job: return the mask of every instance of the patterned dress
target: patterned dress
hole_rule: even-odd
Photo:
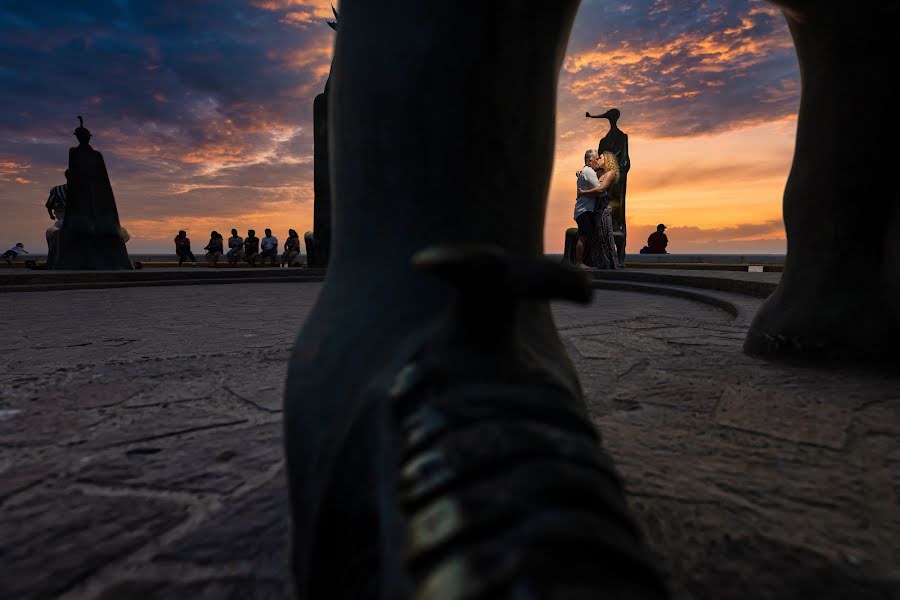
[[[593,214],[594,218],[594,226],[592,234],[587,241],[585,263],[595,268],[602,269],[619,269],[617,250],[613,234],[612,219],[612,212],[610,206],[610,197],[608,191],[597,197],[595,210]]]

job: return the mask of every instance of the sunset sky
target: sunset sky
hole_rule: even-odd
[[[334,33],[324,21],[331,16],[330,2],[314,0],[94,0],[90,2],[5,0],[0,6],[0,86],[5,91],[0,123],[0,244],[4,249],[21,240],[31,252],[45,253],[44,230],[51,222],[43,206],[51,187],[62,182],[78,113],[93,134],[92,145],[104,154],[122,222],[133,236],[127,247],[133,252],[169,252],[178,229],[187,229],[196,249],[205,245],[209,231],[271,227],[282,240],[289,226],[302,232],[312,228],[312,103],[328,75]],[[583,117],[615,106],[622,111],[619,127],[628,133],[632,167],[627,186],[628,252],[636,252],[659,221],[667,225],[671,252],[785,252],[780,200],[792,158],[799,94],[799,72],[788,29],[780,12],[759,0],[582,0],[560,76],[554,173],[548,203],[545,251],[561,252],[564,232],[572,223],[574,171],[583,164],[583,152],[606,134],[607,121]]]

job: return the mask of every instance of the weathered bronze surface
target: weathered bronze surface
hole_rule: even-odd
[[[553,325],[545,298],[571,295],[566,272],[541,266],[543,220],[553,149],[557,76],[577,1],[526,4],[503,0],[490,11],[475,3],[422,4],[408,0],[374,3],[344,0],[329,99],[335,224],[329,275],[291,356],[285,399],[286,448],[293,516],[293,570],[299,598],[446,598],[551,597],[556,593],[593,597],[658,597],[666,594],[644,556],[611,466],[605,461],[584,410],[579,385]],[[900,273],[896,240],[900,217],[894,195],[874,194],[887,172],[886,158],[876,157],[860,169],[851,187],[835,177],[834,166],[847,150],[877,134],[874,119],[889,114],[886,85],[873,61],[852,67],[861,56],[888,55],[896,8],[869,2],[872,14],[849,25],[836,8],[785,2],[804,75],[797,150],[784,201],[790,253],[782,286],[757,317],[746,348],[755,352],[872,356],[897,350]],[[847,114],[853,93],[861,93],[863,124],[855,128],[832,127],[838,116]],[[860,219],[849,219],[844,204],[855,201]],[[378,261],[368,259],[372,240],[379,240]],[[516,219],[508,219],[510,198],[516,198]],[[430,280],[424,271],[438,275],[452,286]],[[858,231],[862,223],[872,229],[862,240]],[[849,188],[873,195],[849,197]]]
[[[900,353],[900,200],[889,178],[894,171],[892,152],[878,151],[897,103],[877,57],[897,55],[893,40],[900,12],[897,4],[866,0],[855,6],[851,20],[837,4],[785,0],[774,2],[784,9],[797,52],[801,76],[801,95],[794,160],[785,190],[783,207],[788,249],[783,277],[777,289],[757,313],[744,346],[748,353],[769,356],[792,356],[822,359],[897,360]],[[862,153],[866,159],[847,162],[847,157]]]

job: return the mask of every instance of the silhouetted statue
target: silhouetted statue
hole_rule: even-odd
[[[557,82],[578,0],[527,3],[499,0],[488,11],[478,2],[423,3],[419,0],[342,0],[329,100],[334,229],[328,275],[293,348],[285,391],[285,441],[292,507],[293,565],[298,599],[419,598],[663,598],[665,593],[628,512],[621,486],[591,424],[575,371],[554,327],[548,297],[585,299],[590,289],[584,275],[542,262],[544,215],[554,152]]]
[[[782,201],[787,241],[787,255],[783,275],[775,292],[767,299],[754,319],[744,347],[750,354],[900,362],[900,200],[894,180],[895,152],[875,150],[895,137],[893,124],[897,96],[891,89],[890,65],[879,57],[896,56],[896,32],[900,18],[898,3],[866,0],[854,3],[852,19],[837,4],[799,0],[774,1],[783,8],[795,44],[801,78],[801,92],[794,158]],[[856,161],[846,178],[835,174],[836,157],[863,152],[867,159]]]
[[[47,268],[54,269],[116,270],[133,268],[128,256],[118,216],[115,200],[102,154],[90,147],[91,132],[83,126],[83,119],[79,116],[79,126],[74,133],[80,145],[69,150],[67,189],[65,216],[58,235],[55,251]]]
[[[588,112],[584,113],[587,118],[604,118],[609,120],[610,128],[606,135],[600,140],[597,153],[601,154],[606,151],[610,151],[614,153],[618,162],[620,173],[616,183],[610,191],[610,204],[614,233],[616,240],[620,266],[624,266],[627,231],[625,197],[626,199],[627,176],[631,165],[628,150],[628,135],[617,127],[617,122],[621,114],[618,109],[613,108],[600,115],[592,115]]]
[[[594,437],[577,377],[557,334],[546,296],[579,297],[570,274],[541,265],[545,207],[552,163],[558,74],[578,2],[497,0],[488,11],[476,2],[423,3],[416,0],[343,0],[335,57],[331,120],[336,248],[324,284],[294,346],[285,389],[285,444],[292,510],[293,570],[298,598],[645,598],[666,597],[627,514],[620,486]],[[785,195],[788,255],[783,282],[758,315],[746,344],[751,351],[844,354],[856,358],[896,356],[900,343],[900,208],[889,183],[893,153],[877,153],[844,179],[834,169],[849,149],[875,147],[895,104],[883,57],[894,55],[895,2],[861,0],[848,20],[845,5],[784,1],[804,76],[795,161]],[[858,127],[835,127],[835,118],[851,110]],[[371,242],[379,239],[378,261],[371,260]],[[515,199],[516,219],[509,219],[510,198]],[[819,566],[804,582],[821,580]]]
[[[313,113],[314,139],[314,202],[313,231],[304,233],[304,241],[306,246],[308,267],[326,267],[329,260],[331,241],[331,188],[329,176],[328,117],[328,101],[331,78],[330,72],[323,93],[317,95],[314,100]],[[336,21],[327,21],[329,26],[337,32],[339,19],[337,11],[332,7]]]

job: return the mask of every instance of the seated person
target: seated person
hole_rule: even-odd
[[[284,252],[281,258],[281,267],[283,268],[291,265],[294,259],[299,255],[300,245],[299,237],[296,231],[292,229],[289,229],[289,235],[284,246]]]
[[[249,266],[255,266],[255,262],[259,253],[259,239],[255,235],[255,230],[250,229],[247,236],[244,240],[244,258]]]
[[[227,255],[228,262],[233,266],[237,264],[241,258],[244,241],[244,239],[237,234],[237,230],[233,228],[231,231],[232,236],[228,239],[228,245],[229,249]]]
[[[180,230],[174,240],[176,253],[179,259],[178,266],[181,267],[185,260],[190,260],[193,266],[197,265],[196,259],[191,250],[191,243],[184,230]]]
[[[5,259],[9,266],[13,265],[12,264],[12,260],[16,258],[23,253],[28,253],[24,248],[24,244],[20,242],[17,243],[11,248],[3,253],[0,258]]]
[[[276,264],[278,257],[277,251],[278,247],[278,241],[276,237],[272,235],[271,229],[266,228],[265,231],[265,237],[261,240],[262,252],[260,253],[258,258],[263,261],[268,258],[273,266]]]
[[[648,238],[646,246],[640,250],[640,254],[667,254],[666,248],[668,243],[667,237],[664,232],[667,227],[663,224],[659,224],[657,227],[657,231],[651,234]]]
[[[223,252],[223,236],[216,231],[212,231],[209,243],[204,248],[207,252],[206,256],[209,266],[213,267],[216,265],[219,258]]]

